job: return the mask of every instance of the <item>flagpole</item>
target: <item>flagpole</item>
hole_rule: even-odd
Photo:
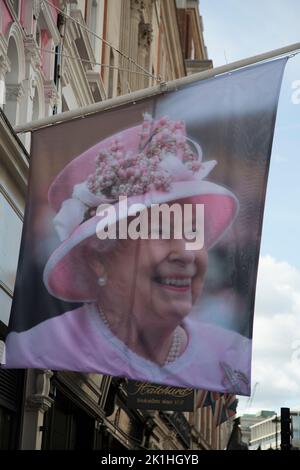
[[[183,86],[191,84],[198,81],[213,77],[239,69],[262,61],[266,61],[277,57],[300,52],[300,43],[296,43],[291,45],[277,49],[224,65],[187,76],[167,82],[161,82],[160,85],[140,90],[114,98],[99,102],[74,110],[68,111],[19,126],[14,126],[14,131],[17,133],[31,132],[42,128],[80,118],[84,118],[92,114],[130,103],[134,104],[140,100],[164,93],[174,91]]]

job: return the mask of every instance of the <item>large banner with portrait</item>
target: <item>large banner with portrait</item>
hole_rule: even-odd
[[[160,384],[246,395],[250,395],[251,342],[256,280],[266,187],[280,85],[286,59],[279,59],[180,87],[176,90],[85,117],[33,131],[30,180],[16,284],[8,335],[6,341],[6,367],[49,369],[101,373]]]

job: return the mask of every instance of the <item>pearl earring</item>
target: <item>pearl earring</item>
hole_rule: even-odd
[[[97,282],[97,283],[100,287],[104,287],[106,284],[107,280],[107,276],[105,275],[98,277]]]

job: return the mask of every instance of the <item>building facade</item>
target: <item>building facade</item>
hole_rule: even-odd
[[[264,419],[250,426],[251,435],[250,446],[249,445],[250,450],[257,450],[258,448],[261,450],[276,449],[274,450],[280,449],[281,439],[281,433],[280,418],[275,413],[271,416],[265,417]]]
[[[6,334],[14,286],[23,219],[29,163],[30,134],[16,136],[13,127],[64,111],[75,109],[112,97],[154,85],[161,81],[176,79],[191,73],[212,67],[204,45],[202,20],[199,13],[197,0],[141,0],[0,0],[0,275],[0,349]],[[231,429],[230,422],[215,428],[210,407],[190,413],[169,413],[144,411],[128,408],[126,397],[126,381],[96,374],[84,374],[43,370],[0,370],[0,449],[136,449],[140,448],[165,449],[225,449]]]
[[[299,410],[297,411],[291,411],[291,414],[290,412],[292,423],[291,422],[292,439],[292,448],[295,449],[300,450],[300,412]]]
[[[262,424],[262,426],[251,426],[251,449],[255,448],[259,445],[262,450],[266,450],[271,448],[281,450],[281,418],[276,413],[271,419],[265,420],[258,424]],[[290,411],[290,445],[292,450],[300,450],[300,411]]]
[[[272,418],[276,415],[275,411],[263,410],[260,411],[254,414],[243,414],[240,418],[240,426],[242,434],[242,438],[245,443],[249,446],[250,446],[251,441],[252,437],[251,436],[251,432],[252,426],[253,426],[263,421],[268,418],[272,417]]]

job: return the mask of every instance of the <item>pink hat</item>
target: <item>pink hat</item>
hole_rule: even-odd
[[[205,244],[208,249],[216,243],[231,224],[238,212],[238,202],[234,194],[227,189],[204,179],[215,165],[216,161],[202,162],[202,152],[199,144],[186,137],[185,126],[182,121],[171,121],[167,116],[154,121],[149,114],[145,114],[143,124],[127,129],[98,143],[70,162],[57,176],[50,187],[48,196],[50,205],[57,213],[53,220],[56,229],[62,243],[51,255],[44,269],[44,283],[50,293],[59,299],[75,302],[90,302],[96,300],[97,282],[89,268],[83,261],[82,247],[108,225],[107,219],[95,214],[98,205],[108,203],[115,205],[118,220],[129,215],[132,204],[141,203],[147,207],[156,204],[192,197],[198,202],[205,205]],[[121,210],[119,196],[127,196],[128,213]],[[116,217],[111,222],[116,222]]]

